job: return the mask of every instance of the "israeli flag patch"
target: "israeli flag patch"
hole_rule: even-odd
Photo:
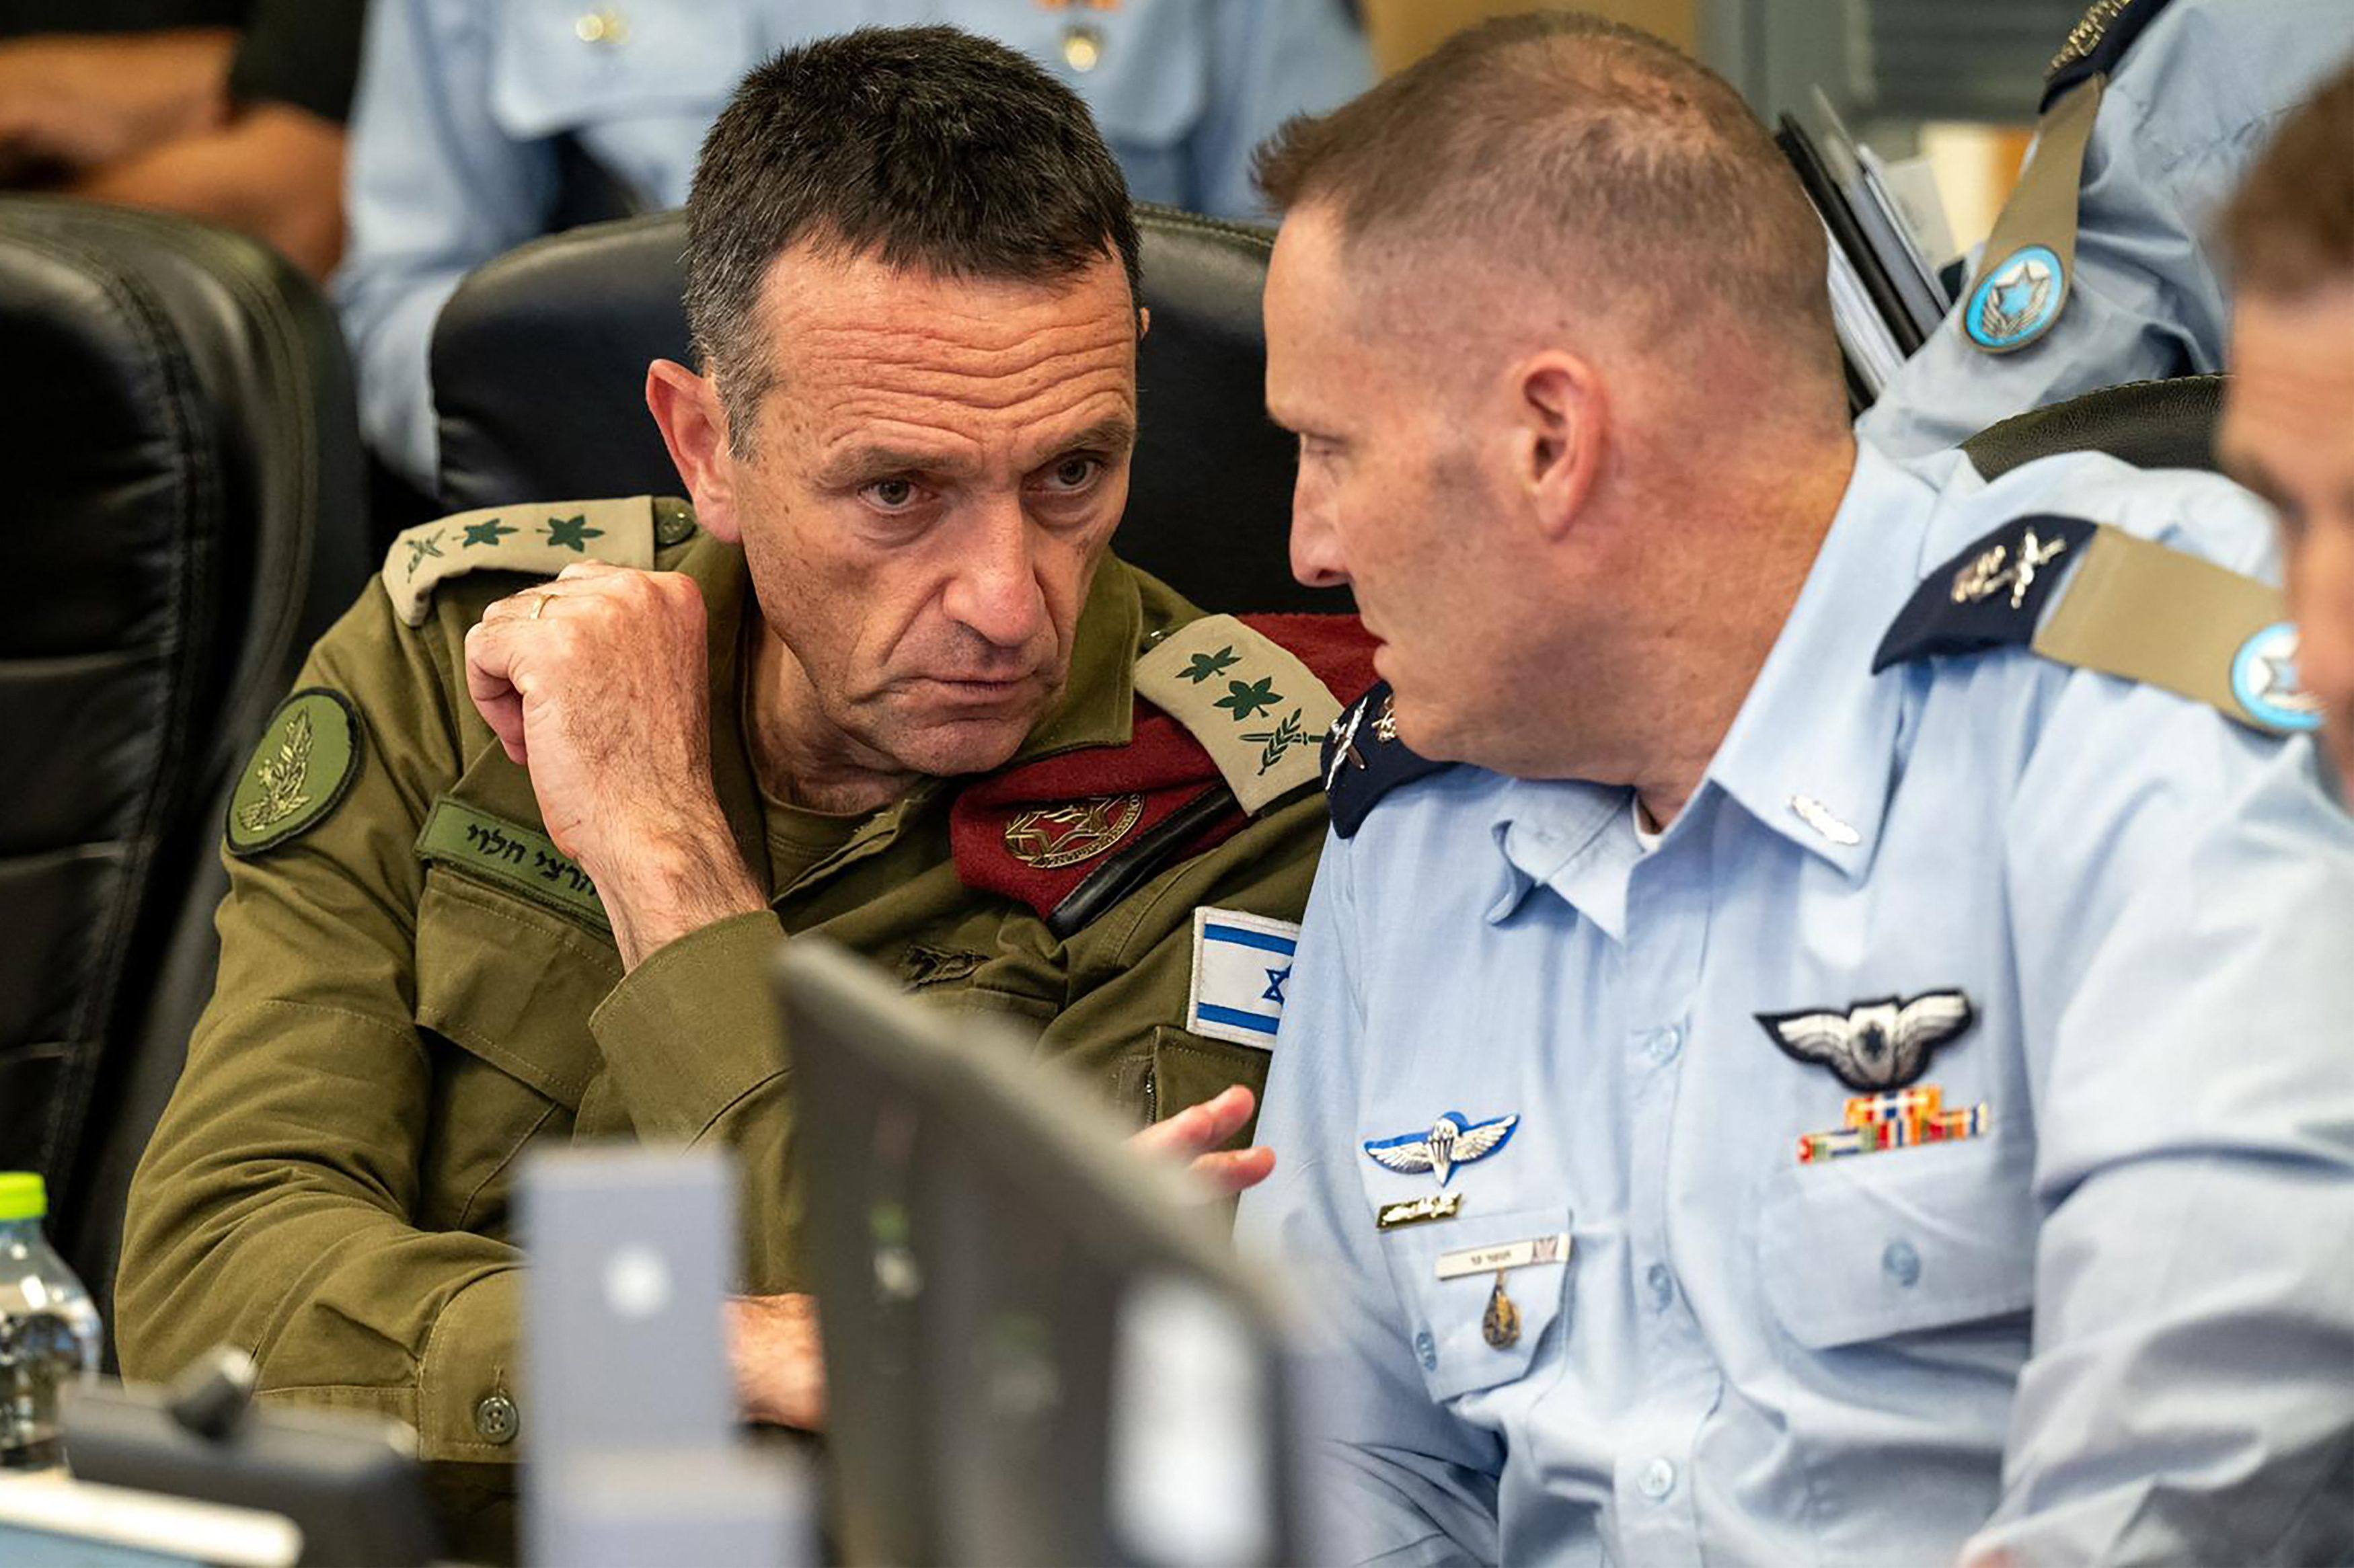
[[[1297,924],[1234,910],[1203,906],[1194,911],[1193,978],[1186,1028],[1193,1033],[1265,1050],[1272,1048],[1282,1012],[1299,928]]]

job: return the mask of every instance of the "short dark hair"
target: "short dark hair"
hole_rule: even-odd
[[[2313,97],[2288,116],[2225,208],[2221,227],[2236,290],[2291,298],[2336,281],[2354,279],[2354,65],[2327,81]]]
[[[1426,58],[1327,116],[1292,120],[1257,156],[1260,189],[1278,210],[1329,204],[1352,253],[1384,255],[1434,238],[1548,261],[1590,260],[1576,286],[1598,292],[1615,277],[1631,281],[1617,292],[1662,334],[1717,300],[1748,322],[1776,329],[1810,361],[1838,375],[1823,229],[1788,164],[1735,89],[1668,43],[1638,29],[1578,12],[1544,11],[1497,19],[1459,31]]]
[[[703,143],[687,204],[686,313],[696,355],[718,381],[739,450],[771,373],[755,335],[761,286],[777,256],[801,243],[945,276],[1049,281],[1076,275],[1106,257],[1121,261],[1134,298],[1140,276],[1139,238],[1126,180],[1081,99],[1022,53],[949,26],[860,29],[785,51],[755,69],[740,84]]]

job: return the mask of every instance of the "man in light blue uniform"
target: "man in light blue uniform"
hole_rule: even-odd
[[[2080,162],[2065,155],[2044,163],[2062,106],[2057,93],[2011,211],[2043,208],[2064,231],[2069,196],[2076,200],[2073,265],[2068,284],[2005,334],[1973,338],[1969,323],[1988,279],[2032,245],[2065,241],[2006,218],[1980,256],[1970,290],[1858,423],[1861,432],[1890,450],[1911,456],[1951,447],[1999,420],[2109,385],[2221,370],[2230,321],[2230,278],[2214,248],[2211,226],[2220,208],[2285,116],[2331,70],[2354,57],[2354,5],[2339,0],[2134,0],[2120,13],[2106,0],[2088,23],[2117,16],[2111,27],[2148,18],[2115,60],[2100,55],[2096,35],[2063,55],[2067,67],[2114,67]]]
[[[1334,824],[1299,940],[1259,1130],[1278,1166],[1241,1207],[1241,1242],[1296,1289],[1325,1351],[1310,1416],[1332,1556],[1385,1563],[2243,1563],[2347,1552],[2354,1380],[2354,828],[2323,794],[2306,705],[2283,672],[2272,545],[2253,501],[2221,478],[2060,456],[1985,483],[1957,452],[1903,467],[1847,430],[1811,215],[1733,90],[1643,35],[1561,16],[1491,25],[1278,146],[1267,177],[1285,217],[1267,288],[1270,410],[1303,441],[1292,553],[1303,577],[1353,584],[1386,683],[1341,716],[1326,756]]]
[[[1341,0],[1124,0],[1110,5],[1036,0],[378,0],[371,7],[346,184],[351,243],[335,291],[359,372],[363,428],[371,446],[416,485],[432,491],[438,450],[427,366],[430,332],[440,307],[468,270],[580,213],[617,207],[652,210],[683,205],[701,139],[733,87],[755,63],[784,47],[857,26],[947,22],[1014,45],[1044,64],[1087,101],[1137,198],[1226,217],[1255,214],[1249,154],[1290,114],[1330,108],[1372,79],[1367,49]]]

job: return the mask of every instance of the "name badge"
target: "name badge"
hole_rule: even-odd
[[[1441,1254],[1437,1260],[1437,1278],[1446,1280],[1482,1274],[1493,1274],[1522,1266],[1567,1263],[1572,1252],[1572,1234],[1566,1232],[1489,1246],[1460,1249]]]

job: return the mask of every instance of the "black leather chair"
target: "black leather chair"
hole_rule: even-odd
[[[214,849],[233,777],[313,638],[351,602],[367,575],[356,421],[341,335],[313,288],[272,252],[247,238],[173,218],[41,198],[0,198],[0,446],[9,483],[10,610],[0,630],[0,1168],[38,1170],[50,1183],[52,1235],[105,1307],[130,1175],[178,1072],[215,967],[211,914],[227,885]]]
[[[644,369],[653,358],[688,359],[683,305],[684,220],[670,213],[587,227],[531,243],[476,271],[445,306],[433,337],[431,374],[440,429],[441,500],[453,510],[551,498],[681,493],[682,485],[642,401]],[[1140,352],[1140,440],[1127,513],[1114,549],[1209,609],[1226,611],[1348,609],[1344,592],[1302,588],[1288,574],[1288,536],[1295,459],[1294,443],[1265,417],[1260,301],[1271,238],[1267,230],[1165,209],[1141,209],[1143,293],[1152,322]]]
[[[1980,473],[1989,480],[2035,459],[2062,451],[2100,450],[2140,467],[2216,469],[2215,436],[2225,379],[2215,375],[2120,385],[2015,417],[1991,427],[1965,443],[1964,450]]]

